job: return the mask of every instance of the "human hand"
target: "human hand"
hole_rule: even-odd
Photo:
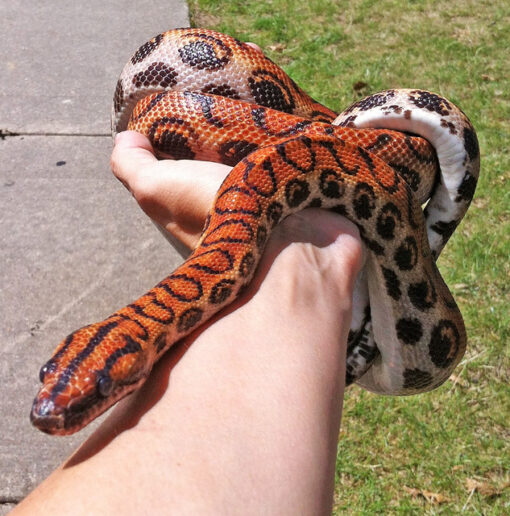
[[[201,234],[206,217],[212,205],[216,193],[231,167],[222,164],[199,161],[181,160],[177,161],[169,160],[159,161],[155,156],[149,140],[144,136],[133,131],[118,133],[111,158],[111,166],[114,174],[132,194],[144,212],[157,224],[185,246],[188,250],[194,248]]]

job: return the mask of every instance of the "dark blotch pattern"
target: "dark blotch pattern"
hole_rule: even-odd
[[[283,211],[283,207],[281,203],[276,201],[271,203],[268,207],[266,211],[266,216],[272,227],[273,227],[280,221]]]
[[[391,98],[396,94],[392,91],[387,92],[374,94],[359,101],[350,106],[344,113],[349,113],[357,108],[361,111],[366,111],[383,105]]]
[[[413,236],[407,236],[395,251],[394,258],[395,262],[400,270],[412,270],[416,266],[418,259],[418,249],[416,241]]]
[[[406,344],[416,344],[421,338],[423,334],[423,330],[421,322],[417,319],[413,318],[403,318],[398,320],[396,326],[397,336],[400,340]]]
[[[425,371],[418,369],[406,369],[404,372],[404,388],[413,388],[417,389],[421,388],[426,387],[432,384],[433,378],[431,374]]]
[[[388,143],[392,141],[392,137],[388,134],[384,133],[379,135],[378,136],[375,142],[369,146],[365,147],[368,151],[372,152],[385,147]]]
[[[477,158],[479,154],[479,146],[477,137],[475,132],[470,128],[466,127],[463,132],[464,144],[465,149],[470,159],[473,160]]]
[[[217,84],[211,83],[202,88],[202,93],[217,95],[237,100],[241,98],[240,94],[233,88],[227,84]]]
[[[156,339],[154,343],[154,346],[158,354],[163,350],[166,344],[166,334],[162,332]]]
[[[132,64],[136,64],[142,61],[156,49],[160,44],[163,38],[163,34],[160,34],[155,37],[141,46],[134,54],[131,59]]]
[[[381,269],[384,277],[386,289],[389,296],[396,300],[399,300],[402,294],[400,287],[400,281],[397,275],[392,269],[386,268],[382,266]]]
[[[346,370],[345,385],[345,387],[347,387],[351,385],[356,379],[352,373],[350,371]]]
[[[330,169],[326,169],[321,172],[319,183],[319,188],[322,194],[328,198],[337,199],[343,196],[345,192],[345,187],[343,183],[343,178],[339,177],[335,170]]]
[[[189,98],[193,100],[191,101],[200,105],[205,120],[212,125],[219,128],[223,128],[223,123],[220,118],[216,117],[213,112],[215,104],[215,100],[214,97],[204,95],[199,93],[193,92],[184,92],[183,94]]]
[[[338,124],[341,127],[355,127],[355,122],[357,118],[357,115],[350,115],[344,120]],[[353,109],[351,105],[351,108],[349,108],[349,112]]]
[[[419,90],[414,91],[410,92],[409,100],[419,108],[434,112],[440,115],[445,116],[449,114],[451,110],[451,104],[443,98],[433,93]]]
[[[438,221],[434,223],[430,228],[443,237],[442,238],[443,244],[447,242],[455,230],[458,224],[459,223],[455,220],[449,222],[443,221]]]
[[[181,315],[178,321],[177,326],[178,331],[182,333],[189,330],[195,326],[201,320],[203,313],[202,309],[196,308],[190,308]]]
[[[455,202],[459,202],[462,200],[469,202],[473,198],[475,191],[477,183],[477,179],[470,174],[466,172],[464,176],[463,180],[458,190],[458,195]]]
[[[232,292],[232,288],[236,281],[229,279],[222,279],[212,288],[211,293],[209,299],[212,304],[220,304],[226,301],[230,296]]]
[[[189,43],[178,49],[181,60],[186,64],[194,68],[202,70],[217,70],[223,68],[230,60],[232,50],[219,40],[215,38],[204,36],[204,39],[211,41],[200,40]]]
[[[292,208],[300,205],[307,199],[310,194],[309,186],[307,182],[297,179],[293,179],[286,184],[285,189],[285,195],[288,206]]]
[[[338,214],[343,216],[347,216],[348,214],[346,207],[344,204],[338,204],[328,209],[331,211]]]
[[[459,331],[453,322],[445,319],[440,321],[437,326],[433,329],[429,346],[429,354],[432,361],[437,367],[444,368],[448,367],[457,355],[460,339]]]
[[[162,62],[154,62],[145,69],[135,74],[132,80],[133,84],[136,88],[149,87],[171,88],[177,84],[177,73],[174,68],[171,67]]]
[[[250,275],[253,271],[253,270],[255,263],[255,259],[252,253],[248,252],[242,259],[239,268],[241,276],[245,278],[250,276]]]
[[[195,154],[190,145],[187,138],[180,133],[179,132],[168,129],[159,134],[159,137],[155,138],[156,128],[151,128],[149,132],[151,140],[155,149],[161,152],[169,154],[175,159],[194,159]]]
[[[375,194],[372,186],[368,184],[363,182],[358,182],[355,187],[354,194],[353,207],[358,218],[364,219],[368,219],[372,216],[375,205]]]
[[[416,171],[411,169],[404,165],[398,164],[388,163],[406,182],[415,193],[420,186],[421,180],[420,175]]]
[[[295,107],[293,97],[288,87],[276,75],[271,73],[266,70],[256,70],[248,80],[249,87],[256,103],[281,111],[288,113],[292,113]]]
[[[385,252],[385,248],[380,243],[373,239],[367,236],[365,231],[364,231],[363,227],[359,226],[358,227],[359,231],[360,229],[360,235],[362,239],[369,249],[377,255],[382,256]]]
[[[122,85],[122,81],[119,79],[117,83],[114,95],[113,104],[114,102],[114,109],[115,113],[118,113],[124,100],[124,90]]]
[[[378,215],[376,223],[376,228],[377,232],[383,239],[388,240],[392,240],[395,236],[395,230],[397,223],[401,221],[401,214],[399,210],[395,204],[390,201],[383,206]]]
[[[308,207],[311,208],[318,208],[322,207],[322,200],[319,198],[314,198],[309,202]]]
[[[257,144],[243,140],[231,140],[220,145],[219,151],[221,162],[230,166],[235,166],[240,161],[252,152],[258,148]]]
[[[408,293],[410,299],[414,306],[420,310],[424,311],[432,307],[436,303],[437,299],[437,295],[432,285],[427,281],[423,281],[421,282],[413,283],[409,286]]]
[[[256,240],[256,244],[259,251],[263,251],[262,250],[265,244],[267,237],[267,231],[266,227],[260,225],[257,229]]]

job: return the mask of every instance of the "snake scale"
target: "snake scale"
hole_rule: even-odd
[[[32,405],[31,420],[38,429],[51,434],[69,434],[78,430],[144,382],[158,358],[177,341],[187,335],[236,298],[241,289],[250,282],[273,227],[286,216],[309,207],[323,207],[345,216],[357,225],[367,252],[366,264],[356,283],[347,353],[347,384],[355,382],[374,392],[401,395],[431,390],[446,380],[463,355],[467,338],[461,313],[438,271],[435,261],[471,203],[479,172],[479,149],[475,131],[464,113],[440,95],[421,90],[388,90],[360,100],[338,115],[310,98],[283,71],[257,49],[228,36],[205,29],[184,28],[162,33],[140,47],[122,71],[114,96],[112,120],[113,134],[131,128],[148,136],[159,158],[212,160],[235,166],[220,187],[196,249],[180,267],[133,303],[115,312],[103,321],[80,328],[62,341],[40,372],[41,387]]]

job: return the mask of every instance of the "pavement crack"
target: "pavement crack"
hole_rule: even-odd
[[[0,129],[0,140],[4,140],[10,137],[36,136],[57,137],[111,137],[111,133],[98,133],[76,132],[57,132],[37,131],[19,132],[15,131],[11,131],[7,129]]]
[[[7,129],[0,129],[0,139],[3,140],[4,140],[8,137],[12,137],[19,136],[19,133],[11,131],[10,131]],[[0,502],[1,504],[1,500],[0,498]]]

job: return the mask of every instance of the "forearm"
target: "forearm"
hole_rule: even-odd
[[[281,251],[277,247],[270,250],[252,287],[229,312],[194,338],[194,343],[168,377],[172,356],[165,357],[156,367],[144,388],[117,407],[103,429],[64,467],[56,471],[26,502],[27,513],[98,514],[118,511],[124,514],[156,513],[197,514],[319,514],[329,512],[333,489],[335,451],[340,421],[343,390],[346,334],[349,326],[352,283],[359,266],[359,250],[353,236],[344,235],[347,254],[339,254],[337,267],[345,272],[331,281],[328,261],[317,255],[322,249],[303,243],[298,251],[290,244]],[[153,403],[147,411],[147,398]]]

